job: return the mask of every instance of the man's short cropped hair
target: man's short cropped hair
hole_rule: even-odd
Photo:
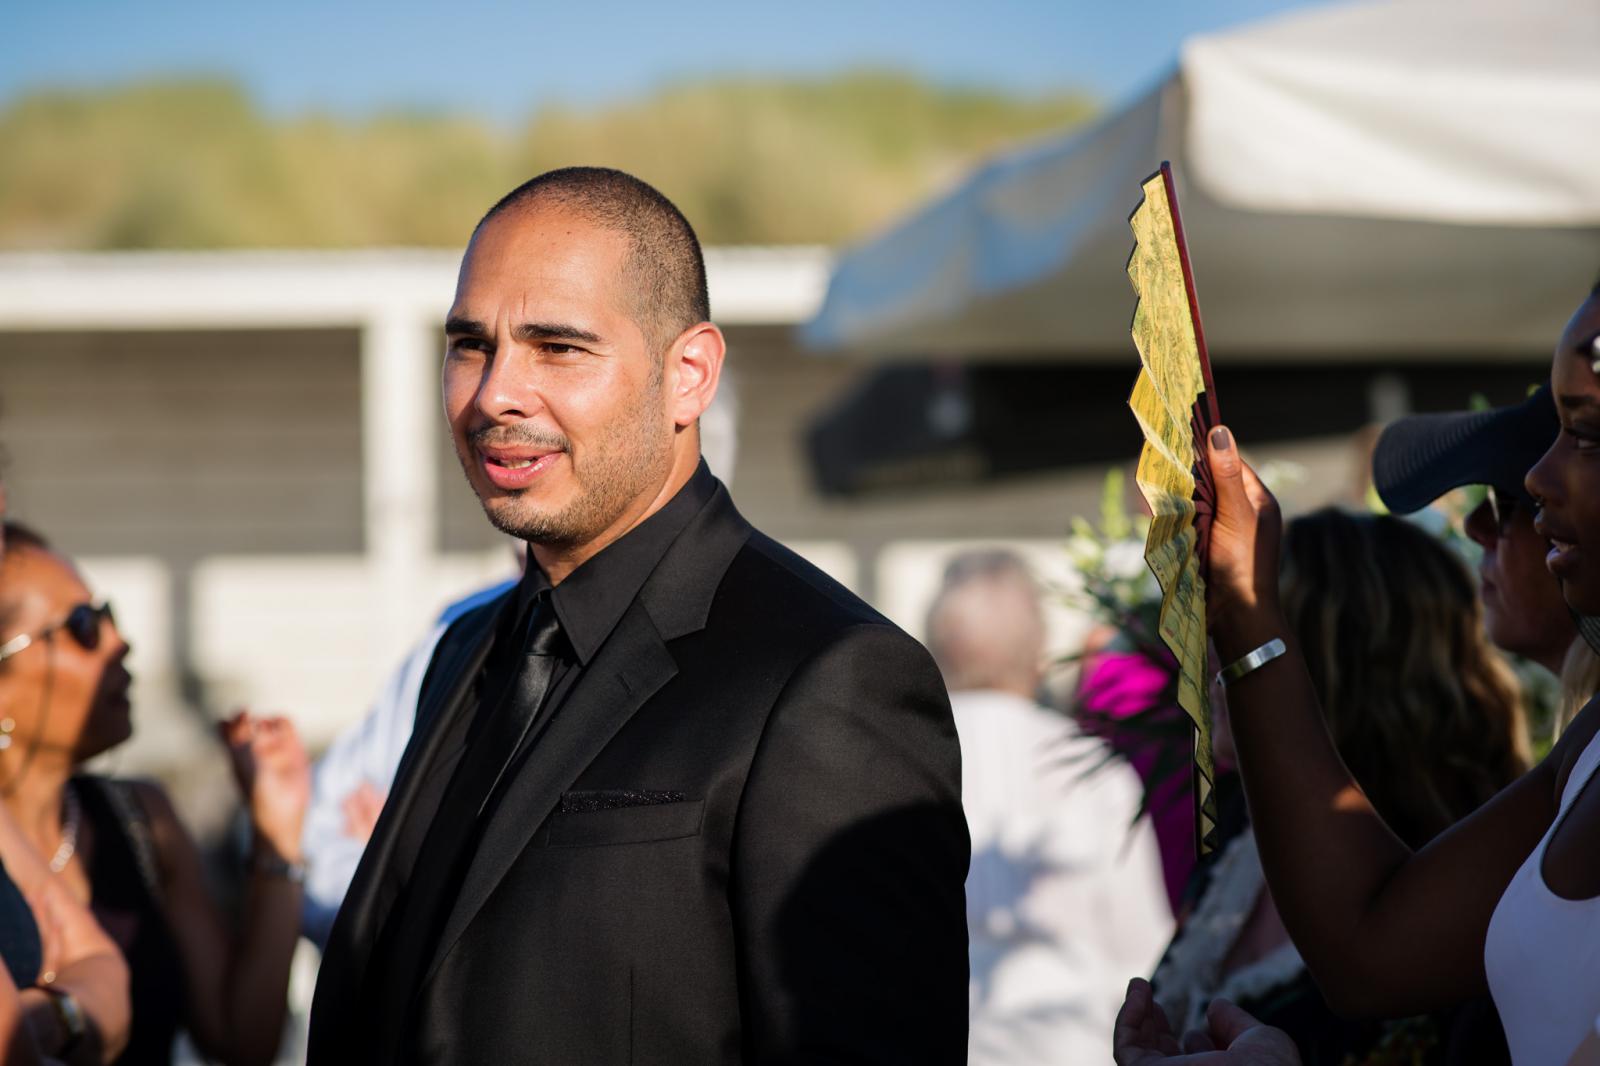
[[[634,303],[633,316],[658,356],[685,329],[711,318],[703,252],[691,224],[672,202],[648,183],[622,171],[600,167],[568,167],[546,172],[523,183],[496,203],[478,224],[478,228],[508,209],[531,207],[546,203],[569,209],[595,224],[625,233],[632,247],[625,268]]]

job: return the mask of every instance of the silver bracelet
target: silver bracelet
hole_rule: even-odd
[[[1254,671],[1269,662],[1285,654],[1287,649],[1284,640],[1275,637],[1246,654],[1220,671],[1217,676],[1217,682],[1225,686]]]

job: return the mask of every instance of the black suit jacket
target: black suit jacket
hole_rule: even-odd
[[[486,824],[432,959],[408,1002],[385,1004],[385,1014],[410,1033],[395,1058],[414,1063],[543,1064],[901,1063],[923,1065],[966,1062],[967,958],[963,886],[970,850],[960,799],[958,743],[941,679],[922,647],[822,573],[745,523],[721,487],[676,541],[538,737]],[[420,701],[417,727],[392,793],[330,936],[313,1005],[309,1062],[316,1066],[382,1061],[376,1034],[361,1031],[356,1007],[375,939],[405,882],[406,871],[390,868],[397,823],[411,815],[412,773],[483,663],[500,606],[499,600],[462,617],[442,639]]]

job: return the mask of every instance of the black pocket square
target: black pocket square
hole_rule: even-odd
[[[632,807],[651,806],[684,802],[688,797],[684,792],[672,790],[647,790],[622,789],[618,790],[599,790],[573,791],[562,794],[558,809],[560,813],[581,813]]]

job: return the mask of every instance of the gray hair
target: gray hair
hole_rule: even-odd
[[[1038,582],[1022,558],[1010,550],[991,549],[961,553],[948,562],[939,591],[928,611],[926,627],[928,645],[951,692],[992,688],[1030,696],[1038,685],[1045,646],[1045,629]]]

